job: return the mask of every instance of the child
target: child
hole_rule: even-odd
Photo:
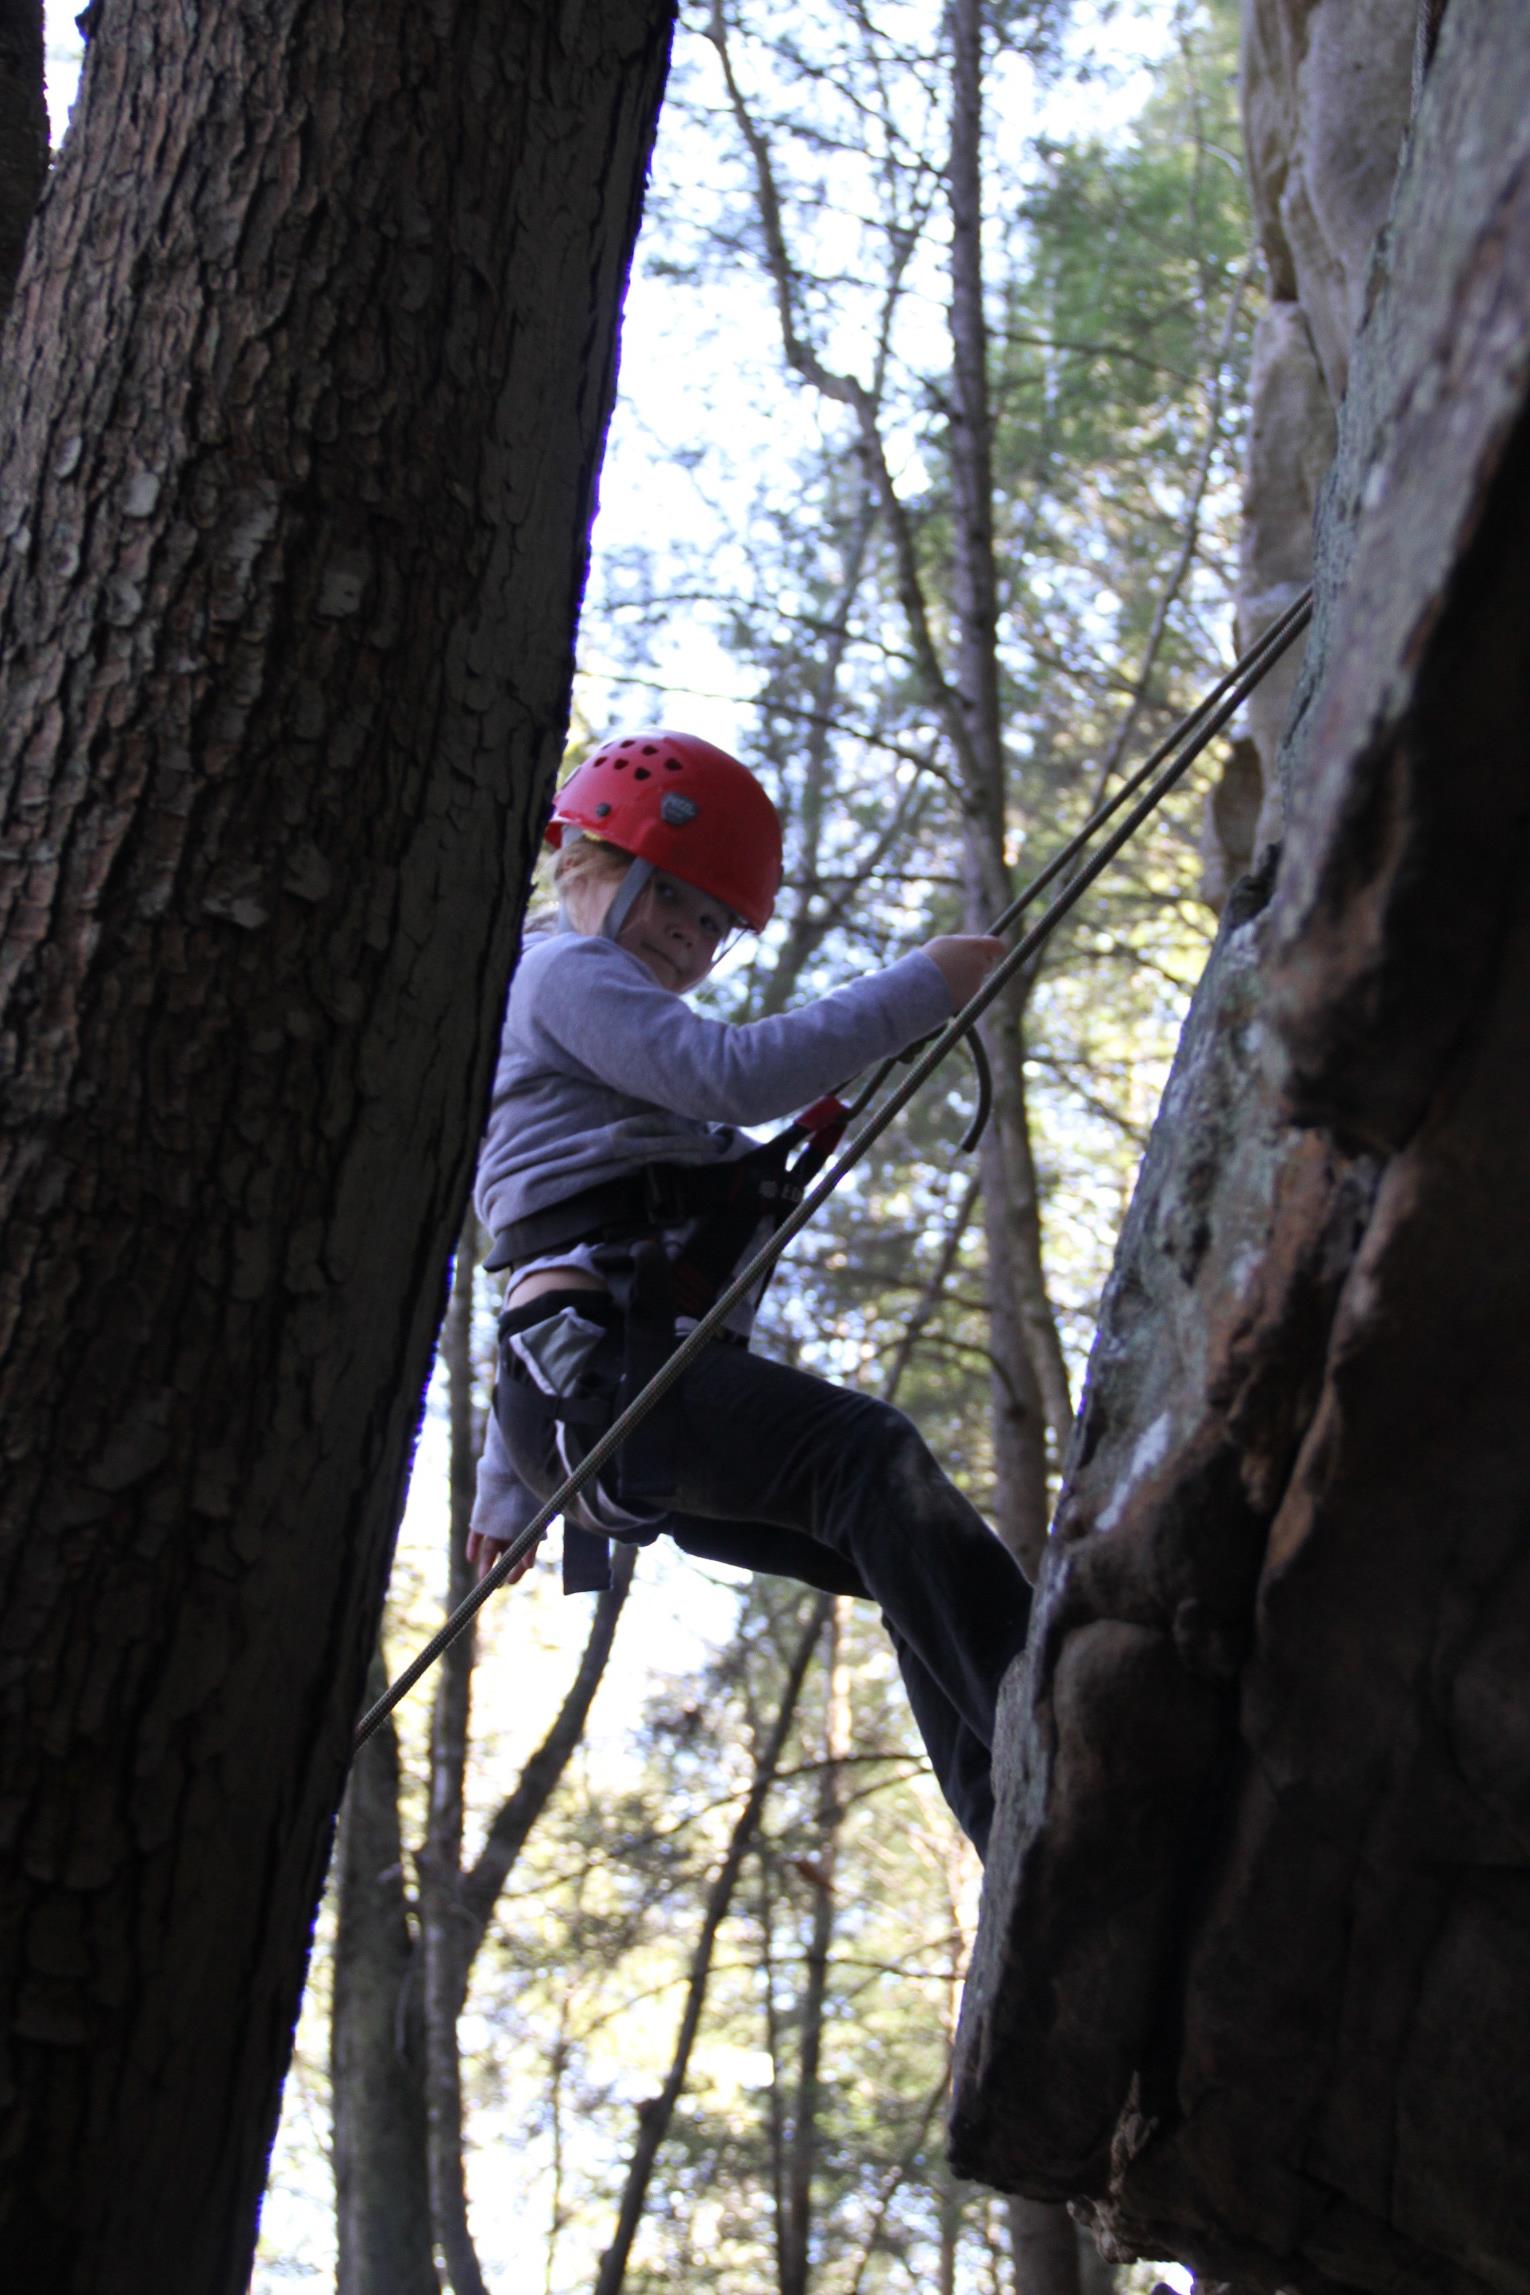
[[[769,1228],[768,1192],[780,1162],[739,1128],[785,1117],[856,1073],[934,1031],[976,990],[1003,951],[998,940],[949,936],[794,1013],[736,1026],[705,1019],[684,1004],[738,924],[759,931],[770,918],[782,866],[779,822],[764,789],[736,759],[692,736],[656,730],[607,742],[562,787],[550,828],[563,929],[526,947],[512,986],[477,1190],[480,1217],[496,1236],[489,1266],[511,1269],[501,1326],[501,1370],[468,1547],[482,1574],[674,1346],[676,1326],[701,1314]],[[981,1854],[992,1816],[989,1756],[998,1683],[1023,1642],[1031,1595],[1014,1561],[935,1463],[913,1426],[892,1406],[748,1353],[749,1310],[740,1307],[565,1519],[571,1585],[603,1582],[582,1572],[591,1534],[647,1542],[665,1530],[686,1552],[879,1602],[917,1721],[947,1801]]]

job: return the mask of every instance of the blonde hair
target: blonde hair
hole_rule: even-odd
[[[553,869],[553,885],[562,912],[578,930],[589,930],[577,912],[585,907],[582,895],[623,878],[631,862],[632,854],[586,832],[568,839],[558,848]]]

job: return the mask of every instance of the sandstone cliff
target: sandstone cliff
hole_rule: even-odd
[[[1296,282],[1320,279],[1322,302],[1278,301],[1267,330],[1311,359],[1295,398],[1345,391],[1317,523],[1317,617],[1271,784],[1284,791],[1284,836],[1230,900],[1140,1180],[1105,1307],[1026,1660],[1005,1688],[998,1762],[1001,1803],[959,2050],[952,2150],[963,2173],[1082,2206],[1118,2252],[1179,2256],[1245,2286],[1447,2295],[1530,2289],[1530,2235],[1518,2183],[1530,2136],[1530,1560],[1530,770],[1530,47],[1519,12],[1482,0],[1428,9],[1422,47],[1432,46],[1374,269],[1342,251],[1339,224],[1378,198],[1376,173],[1295,172],[1250,116],[1257,167]],[[1254,5],[1249,35],[1280,53],[1267,101],[1310,69],[1327,18],[1379,23],[1397,9]],[[1250,567],[1283,563],[1256,535]]]

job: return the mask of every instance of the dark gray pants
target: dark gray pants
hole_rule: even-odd
[[[867,1596],[879,1604],[933,1768],[951,1808],[981,1854],[985,1849],[993,1810],[989,1766],[996,1696],[1005,1669],[1024,1644],[1031,1590],[1007,1551],[939,1468],[910,1420],[891,1406],[726,1344],[713,1344],[681,1377],[640,1435],[642,1499],[659,1513],[654,1526],[699,1557],[793,1578],[829,1592]],[[546,1402],[507,1356],[495,1403],[513,1463],[532,1489],[545,1497],[561,1479]],[[609,1385],[613,1409],[621,1349],[614,1342],[606,1364],[592,1367]]]

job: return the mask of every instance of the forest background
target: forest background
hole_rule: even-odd
[[[1216,0],[1119,7],[736,5],[683,10],[634,281],[583,624],[573,746],[637,721],[681,723],[737,748],[767,775],[788,823],[787,885],[778,922],[708,985],[709,1008],[736,1018],[781,1008],[995,908],[997,887],[1029,876],[1228,659],[1253,271],[1237,116],[1235,7]],[[472,1657],[413,1698],[352,1787],[273,2165],[255,2285],[454,2286],[820,2290],[1026,2288],[1024,2217],[945,2173],[940,2108],[980,1877],[923,1768],[877,1620],[779,1583],[741,1581],[650,1548],[611,1598],[563,1601],[553,1558],[487,1611]],[[1015,1549],[1034,1560],[1115,1237],[1221,886],[1205,879],[1203,808],[1239,789],[1236,744],[1133,850],[990,1032],[1001,1114],[981,1159],[958,1154],[972,1080],[958,1069],[897,1127],[779,1274],[763,1321],[766,1347],[899,1399]],[[384,1640],[394,1670],[461,1589],[460,1540],[492,1367],[494,1303],[470,1232],[418,1450]],[[71,39],[49,17],[54,132],[64,117]]]

